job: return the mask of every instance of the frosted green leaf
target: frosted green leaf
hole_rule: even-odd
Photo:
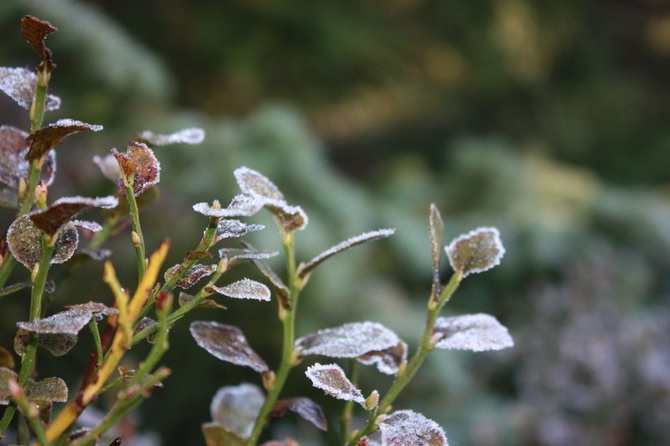
[[[10,126],[0,126],[0,182],[1,182],[17,190],[19,184],[20,178],[27,178],[29,173],[30,163],[25,160],[25,156],[28,152],[29,148],[29,143],[26,139],[29,135],[20,129]],[[47,187],[52,183],[55,175],[56,165],[55,151],[50,151],[46,157],[43,163],[40,175],[40,179]]]
[[[244,440],[234,433],[227,430],[222,426],[216,423],[206,423],[202,425],[203,434],[206,442],[206,446],[244,446]]]
[[[204,140],[205,134],[204,130],[200,128],[186,128],[171,134],[156,134],[151,131],[143,131],[137,135],[137,139],[151,145],[161,146],[179,143],[190,144],[192,145],[199,144]]]
[[[500,324],[496,318],[490,315],[484,314],[472,314],[459,316],[437,318],[435,326],[434,333],[441,336],[435,347],[445,349],[453,349],[477,351],[498,350],[514,346],[513,340],[506,327]]]
[[[257,196],[274,200],[282,201],[285,199],[283,194],[279,190],[270,180],[260,173],[246,167],[240,167],[234,171],[234,175],[242,192],[253,196]]]
[[[401,364],[407,361],[407,344],[401,340],[396,346],[380,351],[372,351],[356,358],[357,360],[363,364],[368,365],[376,365],[377,369],[381,372],[388,375],[396,375]]]
[[[31,142],[29,152],[25,155],[25,159],[29,161],[39,159],[45,155],[66,137],[74,133],[85,131],[99,131],[104,128],[99,125],[94,125],[75,120],[67,119],[62,119],[54,123],[40,129],[29,135],[26,139]]]
[[[122,175],[126,177],[133,177],[133,193],[136,198],[150,188],[158,183],[160,179],[160,164],[153,151],[144,144],[132,141],[128,144],[126,153],[120,153],[116,149],[112,149],[112,153],[119,165]],[[121,193],[125,196],[125,188],[123,184],[123,180],[118,179],[116,183]]]
[[[216,271],[217,265],[194,265],[178,280],[176,286],[185,289],[191,288],[193,286],[201,279],[210,275]],[[167,270],[164,275],[165,280],[169,281],[176,275],[182,274],[182,268],[181,264],[177,264]]]
[[[331,257],[343,251],[358,245],[390,236],[395,232],[395,229],[382,229],[380,230],[368,232],[344,241],[334,246],[323,252],[305,264],[301,264],[298,269],[298,275],[302,278],[310,274],[313,269],[321,263]]]
[[[430,208],[429,220],[430,236],[430,240],[433,268],[433,296],[439,296],[440,280],[439,270],[443,243],[444,223],[437,207],[434,203],[431,203]]]
[[[500,262],[505,252],[498,229],[493,227],[482,227],[460,236],[452,241],[450,245],[445,248],[447,254],[452,268],[457,271],[461,271],[464,277],[472,273],[479,273],[497,266]]]
[[[218,293],[232,298],[245,299],[250,299],[266,301],[270,301],[271,297],[271,293],[268,287],[262,283],[245,278],[223,287],[211,286],[209,287]]]
[[[152,319],[148,317],[143,317],[137,324],[134,330],[133,334],[134,336],[158,324],[157,322]],[[150,344],[154,344],[156,340],[157,331],[146,337],[147,342]]]
[[[222,248],[218,251],[220,258],[227,258],[229,266],[232,266],[247,261],[254,260],[267,259],[278,255],[279,251],[259,251],[251,249]]]
[[[211,402],[210,407],[211,416],[213,421],[227,430],[234,433],[242,438],[247,438],[251,435],[254,423],[265,401],[265,395],[259,387],[253,384],[243,383],[237,386],[228,386],[219,388]]]
[[[360,390],[356,388],[346,376],[343,370],[336,364],[329,364],[323,365],[316,363],[306,370],[306,375],[311,381],[313,386],[322,390],[327,394],[337,399],[357,402],[365,408],[365,399]]]
[[[219,202],[216,199],[211,206],[205,202],[198,203],[193,205],[193,209],[197,212],[209,217],[220,218],[240,217],[245,216],[251,216],[258,212],[263,206],[263,201],[256,197],[248,195],[236,195],[227,208],[222,208]]]
[[[11,392],[9,386],[9,381],[12,380],[18,382],[19,378],[17,374],[12,370],[5,367],[0,367],[0,406],[8,404],[11,397]]]
[[[321,430],[327,431],[327,422],[322,408],[316,403],[308,398],[300,397],[276,401],[275,405],[268,416],[269,419],[281,417],[288,411],[292,411]]]
[[[228,219],[222,219],[217,223],[215,243],[226,238],[238,238],[243,236],[250,232],[264,229],[265,225],[255,224],[246,224],[238,220]]]
[[[97,155],[94,156],[92,160],[99,168],[102,174],[109,179],[113,181],[118,180],[122,178],[121,170],[119,164],[114,155],[108,153],[104,158]]]
[[[308,223],[308,217],[300,206],[289,206],[285,201],[269,199],[264,202],[264,207],[270,211],[275,217],[285,232],[289,233],[298,230],[304,229]]]
[[[20,217],[11,224],[8,230],[7,237],[8,246],[13,256],[27,268],[31,271],[35,265],[39,264],[42,256],[42,232],[34,225],[29,214]],[[50,262],[53,264],[66,262],[73,254],[77,247],[79,238],[76,229],[71,223],[66,223],[58,232],[58,236]]]
[[[59,333],[51,334],[38,334],[38,347],[42,348],[47,351],[53,356],[58,357],[65,355],[75,346],[78,340],[78,336],[76,335]],[[30,341],[30,332],[19,328],[14,340],[14,350],[19,356],[23,357],[26,352],[27,346]]]
[[[382,440],[382,446],[449,446],[443,429],[436,423],[420,414],[410,410],[402,410],[393,412],[387,415],[382,415],[376,420],[381,432]]]
[[[252,350],[243,334],[239,329],[235,327],[214,322],[196,321],[190,325],[190,331],[197,344],[219,359],[241,366],[247,366],[260,373],[268,371],[268,367],[261,357]]]
[[[44,69],[50,73],[56,66],[52,59],[52,52],[46,47],[45,42],[47,36],[57,31],[57,28],[47,21],[42,20],[30,15],[25,15],[20,21],[22,28],[22,33],[24,37],[41,59],[41,63],[36,67],[40,71]]]
[[[16,68],[0,67],[0,91],[2,91],[16,102],[24,109],[30,110],[34,97],[38,81],[37,76],[33,71],[25,68]],[[45,111],[57,110],[60,107],[61,101],[59,97],[48,94],[46,98]]]
[[[17,325],[20,328],[33,333],[50,333],[52,334],[59,333],[75,335],[86,326],[93,316],[92,312],[79,308],[61,312],[45,318],[38,318],[31,322],[18,322]]]
[[[93,314],[98,320],[104,316],[109,316],[114,314],[118,314],[118,309],[107,306],[101,303],[91,301],[87,303],[65,306],[65,308],[69,310],[78,310],[87,311]]]
[[[29,214],[30,218],[37,228],[43,231],[50,236],[54,234],[64,225],[81,212],[87,209],[96,207],[105,209],[117,207],[118,203],[118,199],[112,196],[92,198],[77,196],[72,197],[64,197],[57,200],[51,205],[44,210]],[[102,229],[99,225],[95,226],[91,223],[89,227]],[[78,222],[79,227],[88,223]]]
[[[61,378],[55,377],[48,377],[34,383],[26,385],[25,394],[29,401],[67,402],[68,397],[68,389],[66,383]]]

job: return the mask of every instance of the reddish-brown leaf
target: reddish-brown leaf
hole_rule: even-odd
[[[22,26],[22,34],[38,55],[42,61],[38,66],[40,70],[44,68],[49,72],[53,70],[56,66],[52,59],[52,54],[45,44],[45,40],[47,36],[59,30],[48,22],[39,19],[33,16],[27,15],[22,18],[20,22]]]

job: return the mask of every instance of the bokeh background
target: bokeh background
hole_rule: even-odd
[[[0,65],[32,67],[36,59],[21,37],[18,21],[25,14],[35,15],[61,28],[46,40],[58,65],[50,89],[64,100],[61,110],[47,114],[47,123],[66,117],[104,125],[105,132],[68,138],[59,148],[58,176],[50,195],[105,195],[115,190],[89,160],[124,146],[134,134],[145,129],[168,133],[191,125],[205,128],[208,137],[201,146],[173,146],[156,150],[163,167],[159,201],[142,215],[150,249],[166,236],[174,242],[168,266],[194,247],[207,221],[190,210],[193,203],[215,199],[227,202],[237,191],[231,172],[242,164],[263,172],[310,215],[310,226],[298,235],[298,257],[305,260],[343,239],[378,227],[396,227],[395,236],[332,259],[313,276],[300,305],[298,334],[351,321],[376,320],[391,328],[412,345],[420,336],[431,277],[427,219],[429,203],[436,202],[446,221],[446,240],[478,226],[499,226],[507,252],[500,268],[465,280],[447,313],[487,312],[496,315],[514,335],[516,348],[496,353],[436,352],[395,407],[415,409],[443,425],[452,445],[670,445],[670,124],[670,6],[662,0],[503,0],[480,2],[411,0],[327,1],[49,0],[0,1]],[[175,372],[128,423],[136,444],[203,444],[199,426],[209,419],[209,400],[219,386],[260,380],[247,370],[220,362],[195,345],[184,320],[171,331],[171,349],[164,361]],[[253,347],[272,364],[277,364],[280,343],[275,304],[225,302],[229,311],[197,310],[192,318],[242,326]],[[113,299],[101,282],[101,265],[76,270],[52,298],[53,312],[72,302]],[[84,337],[66,360],[39,356],[42,373],[64,375],[75,390],[91,343]],[[26,293],[1,299],[1,345],[11,345],[15,321],[27,317],[28,300]],[[306,446],[337,443],[290,415],[271,426],[274,436],[297,435]],[[121,278],[132,287],[134,255],[126,233],[111,243]],[[286,395],[308,395],[326,406],[334,423],[339,405],[308,386],[299,368],[292,374]],[[2,123],[27,128],[27,115],[11,101],[0,97]],[[248,240],[269,250],[280,246],[270,218],[259,217],[269,228]],[[364,392],[389,385],[372,369],[364,374]],[[226,278],[260,277],[252,268],[242,268]],[[12,210],[1,210],[3,222],[11,222]],[[28,275],[16,269],[16,280]]]

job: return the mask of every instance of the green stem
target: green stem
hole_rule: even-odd
[[[247,446],[255,446],[258,441],[269,414],[274,406],[283,387],[290,371],[296,363],[293,347],[295,340],[295,317],[299,296],[301,289],[300,285],[301,283],[296,272],[296,267],[294,245],[294,239],[292,234],[287,234],[284,238],[284,247],[286,252],[288,275],[290,286],[289,300],[291,304],[291,308],[287,309],[283,307],[281,302],[279,302],[279,313],[283,331],[283,344],[282,355],[280,365],[268,394],[257,418],[251,434],[244,444]]]
[[[152,348],[147,356],[140,364],[131,383],[134,384],[138,384],[155,366],[169,348],[168,337],[169,323],[168,325],[167,317],[170,311],[172,304],[172,299],[170,296],[162,309],[159,306],[158,315],[158,336]]]
[[[94,341],[96,349],[97,355],[97,366],[101,365],[104,359],[104,355],[102,347],[100,335],[97,323],[94,317],[89,322],[89,327],[91,331]]]
[[[344,407],[340,422],[341,430],[341,437],[342,441],[345,446],[349,436],[350,425],[353,415],[355,401],[351,400],[350,401],[346,401]],[[348,375],[352,383],[356,387],[358,387],[358,378],[359,364],[357,360],[354,359],[349,361],[350,366]]]
[[[134,195],[133,177],[131,176],[131,181],[124,181],[126,195],[129,205],[129,214],[133,235],[133,242],[136,253],[138,268],[138,281],[141,281],[144,275],[146,267],[145,262],[146,256],[144,239],[140,223],[139,214],[139,210],[136,199]]]

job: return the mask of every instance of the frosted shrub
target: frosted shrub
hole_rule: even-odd
[[[16,217],[7,230],[6,246],[0,259],[0,297],[30,287],[31,305],[27,320],[16,321],[17,330],[13,350],[22,359],[17,365],[9,348],[0,347],[0,431],[3,437],[14,422],[18,425],[16,443],[77,446],[93,444],[158,387],[169,387],[170,368],[158,364],[169,347],[170,328],[195,308],[226,309],[221,301],[228,298],[276,302],[282,330],[281,362],[274,368],[255,352],[239,328],[212,320],[192,321],[189,329],[196,344],[220,360],[248,368],[261,375],[257,382],[221,387],[211,402],[211,421],[202,426],[207,445],[256,445],[269,422],[292,411],[323,431],[330,429],[320,405],[306,397],[280,398],[288,378],[307,356],[326,357],[326,364],[315,363],[292,378],[306,379],[328,396],[345,401],[339,433],[343,445],[447,445],[447,438],[441,427],[414,410],[393,410],[393,404],[433,349],[496,350],[512,346],[510,334],[493,316],[482,314],[442,317],[438,316],[465,277],[496,267],[505,252],[496,228],[480,228],[457,238],[445,248],[442,238],[443,221],[435,205],[430,208],[428,225],[433,267],[433,280],[421,341],[412,351],[394,332],[376,321],[351,322],[298,337],[294,331],[300,295],[316,270],[330,258],[356,246],[393,235],[394,229],[379,229],[350,238],[299,264],[295,257],[296,234],[308,226],[308,216],[301,207],[293,204],[268,177],[244,166],[233,172],[241,191],[225,207],[219,201],[196,203],[192,209],[203,216],[204,231],[199,244],[169,269],[163,263],[171,243],[165,239],[158,247],[146,247],[139,211],[144,197],[153,195],[160,180],[160,162],[151,147],[176,143],[197,144],[204,139],[204,131],[191,128],[167,135],[140,131],[123,152],[113,148],[107,157],[93,157],[103,174],[114,182],[117,191],[105,198],[65,197],[51,201],[48,192],[56,170],[56,148],[63,139],[78,132],[103,130],[101,126],[70,119],[43,126],[44,112],[58,108],[61,100],[46,93],[55,64],[44,40],[57,29],[47,22],[28,16],[21,20],[23,35],[41,58],[36,73],[20,68],[0,68],[0,89],[30,112],[30,132],[7,126],[0,127],[0,181],[5,184],[3,204],[16,209]],[[52,263],[67,263],[71,269],[83,264],[73,260],[82,256],[93,261],[105,260],[102,280],[113,296],[115,302],[72,305],[46,317],[42,304],[44,294],[58,291],[49,274]],[[95,344],[78,390],[72,391],[60,376],[37,379],[36,360],[39,348],[55,356],[66,355],[88,330]],[[276,221],[285,255],[286,273],[282,277],[265,262],[279,252],[259,250],[240,240],[238,248],[214,248],[223,239],[238,239],[265,226],[241,221],[262,211],[271,213]],[[135,251],[138,284],[134,290],[123,285],[116,275],[110,252],[101,248],[110,235],[127,232]],[[392,385],[365,392],[356,383],[357,364],[374,365],[381,373],[393,376]],[[76,429],[80,414],[104,394],[115,402],[94,428]],[[230,269],[249,261],[267,278],[267,284],[246,278],[232,282],[221,280]],[[126,354],[143,339],[152,346],[134,371],[119,366]],[[6,285],[17,261],[28,270],[30,281]],[[447,284],[441,282],[440,267],[445,251],[454,272]],[[80,213],[103,208],[102,223],[77,219]],[[367,421],[360,426],[351,426],[354,410],[367,414]],[[94,235],[80,248],[79,230]],[[265,445],[295,445],[300,440],[288,439]],[[348,359],[347,371],[334,361]],[[111,443],[118,446],[124,440],[117,438]]]

